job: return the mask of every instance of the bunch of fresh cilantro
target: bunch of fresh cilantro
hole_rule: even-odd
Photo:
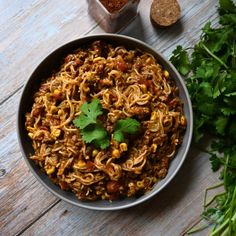
[[[210,22],[203,27],[200,41],[188,52],[178,45],[174,51],[171,60],[181,74],[185,76],[187,86],[192,102],[194,114],[194,136],[196,143],[206,134],[210,134],[213,139],[209,152],[213,171],[217,171],[221,168],[220,178],[223,182],[206,190],[224,186],[224,192],[217,195],[208,203],[204,204],[203,218],[207,220],[214,225],[210,236],[223,235],[236,235],[236,5],[230,0],[219,0],[220,27],[216,28],[212,28]]]

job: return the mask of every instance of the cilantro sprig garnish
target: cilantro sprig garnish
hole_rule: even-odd
[[[206,189],[204,204],[204,210],[202,217],[214,225],[210,236],[227,235],[236,235],[236,32],[236,5],[230,0],[220,0],[219,12],[220,18],[219,23],[222,25],[217,28],[212,28],[210,22],[203,27],[200,41],[196,44],[191,53],[179,46],[173,52],[171,60],[181,74],[185,76],[188,90],[190,94],[194,113],[194,135],[196,143],[203,138],[205,134],[210,133],[213,138],[211,147],[207,152],[210,156],[213,171],[221,170],[220,177],[221,183]],[[224,191],[216,195],[208,203],[205,199],[209,190],[224,186]],[[189,231],[188,234],[201,230],[196,228]]]
[[[102,106],[99,100],[97,99],[93,99],[91,103],[86,102],[81,106],[80,111],[81,109],[81,114],[77,118],[73,120],[74,125],[80,129],[81,136],[85,143],[94,143],[94,145],[99,147],[102,149],[104,149],[108,147],[110,143],[109,141],[109,137],[106,130],[98,120],[97,121],[98,116],[103,114]]]
[[[117,141],[118,142],[123,142],[125,139],[125,134],[134,134],[138,132],[140,128],[140,123],[136,120],[131,118],[128,118],[119,120],[118,121],[115,126],[114,131],[113,139]]]
[[[102,107],[100,101],[97,99],[93,99],[91,103],[86,102],[80,107],[81,112],[80,116],[73,121],[73,122],[78,128],[83,129],[92,124],[96,124],[97,122],[97,117],[102,114],[103,114]]]
[[[103,114],[103,109],[101,104],[98,99],[93,99],[90,103],[86,102],[80,107],[81,113],[78,117],[73,120],[73,124],[80,129],[80,133],[83,140],[86,144],[92,143],[96,146],[102,149],[106,149],[110,144],[110,139],[108,134],[106,130],[98,119],[98,116]],[[119,142],[124,142],[126,134],[134,134],[138,132],[140,127],[140,123],[136,120],[132,118],[127,118],[125,119],[118,120],[114,127],[113,139]]]

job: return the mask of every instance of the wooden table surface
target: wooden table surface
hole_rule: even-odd
[[[205,189],[217,181],[217,174],[213,174],[207,156],[199,151],[196,147],[192,146],[186,161],[176,177],[164,190],[150,201],[139,206],[125,210],[106,212],[87,210],[73,206],[57,198],[53,195],[38,182],[29,170],[24,161],[18,145],[16,129],[16,121],[17,109],[22,89],[33,70],[49,53],[67,42],[85,35],[104,32],[99,26],[88,14],[86,0],[10,0],[0,0],[0,120],[0,235],[115,235],[159,235],[168,236],[183,235],[188,227],[197,222],[202,211],[203,198]],[[181,21],[171,28],[165,29],[157,29],[152,26],[149,19],[151,0],[141,0],[139,8],[139,16],[120,33],[140,39],[151,45],[168,57],[176,46],[181,43],[185,48],[191,46],[198,41],[201,29],[206,22],[211,20],[215,26],[218,20],[217,7],[218,1],[204,0],[179,0],[182,10]],[[197,235],[206,235],[205,231]]]

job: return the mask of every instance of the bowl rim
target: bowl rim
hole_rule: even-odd
[[[32,71],[25,84],[22,91],[18,105],[17,116],[17,137],[21,152],[26,163],[31,172],[36,179],[48,190],[55,196],[62,200],[75,206],[81,207],[86,209],[107,211],[111,211],[124,209],[132,207],[140,204],[151,199],[167,186],[174,178],[179,171],[183,164],[188,154],[192,139],[193,133],[193,113],[192,106],[189,94],[187,88],[183,79],[177,70],[169,60],[161,53],[156,49],[148,44],[138,39],[129,36],[116,34],[112,33],[103,33],[101,34],[93,34],[80,37],[76,39],[63,44],[55,49],[49,52],[37,65]],[[40,178],[32,166],[27,155],[25,150],[23,146],[23,141],[20,136],[21,131],[20,128],[23,124],[20,124],[20,111],[24,94],[28,85],[32,79],[35,72],[45,60],[49,57],[54,53],[71,44],[78,43],[82,40],[90,41],[100,39],[108,40],[114,38],[131,41],[137,45],[138,48],[140,45],[145,49],[152,51],[171,68],[176,77],[175,79],[181,84],[183,90],[186,97],[186,103],[189,110],[189,116],[188,121],[189,133],[182,157],[176,168],[171,174],[168,178],[164,184],[157,189],[152,189],[149,194],[142,198],[138,198],[133,202],[129,203],[119,206],[113,206],[105,207],[93,206],[85,205],[84,202],[78,199],[77,198],[78,202],[74,202],[56,191],[46,184],[44,180]]]

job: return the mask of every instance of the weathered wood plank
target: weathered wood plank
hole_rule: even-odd
[[[215,176],[211,172],[207,158],[199,154],[196,149],[190,149],[192,153],[176,178],[165,191],[150,202],[139,207],[123,211],[113,212],[95,212],[74,207],[62,202],[55,205],[57,199],[53,196],[38,183],[29,171],[22,158],[17,144],[15,126],[17,106],[22,86],[36,65],[51,51],[63,44],[87,33],[100,33],[104,31],[87,15],[86,0],[75,2],[71,0],[67,1],[58,0],[56,7],[54,1],[42,0],[11,1],[1,0],[0,9],[0,65],[2,69],[0,79],[0,102],[4,103],[0,107],[0,168],[5,168],[7,172],[5,176],[0,179],[0,204],[1,208],[0,215],[0,234],[7,235],[13,235],[21,232],[25,235],[79,235],[172,235],[179,235],[188,226],[197,219],[202,209],[201,205],[204,189],[216,181]],[[197,41],[200,33],[200,29],[209,19],[216,23],[217,18],[216,9],[217,1],[204,1],[184,0],[180,1],[183,10],[181,22],[168,29],[155,29],[149,22],[149,7],[151,0],[143,0],[140,4],[140,15],[121,33],[138,38],[152,45],[168,57],[178,43],[188,47]]]
[[[61,45],[78,37],[93,29],[98,24],[89,17],[88,16],[86,0],[81,0],[78,2],[71,0],[64,1],[60,0],[55,3],[54,1],[41,0],[16,1],[10,2],[6,0],[1,0],[3,6],[0,15],[0,62],[1,72],[0,103],[10,96],[12,92],[24,84],[32,71],[40,62],[44,58],[52,51]]]

